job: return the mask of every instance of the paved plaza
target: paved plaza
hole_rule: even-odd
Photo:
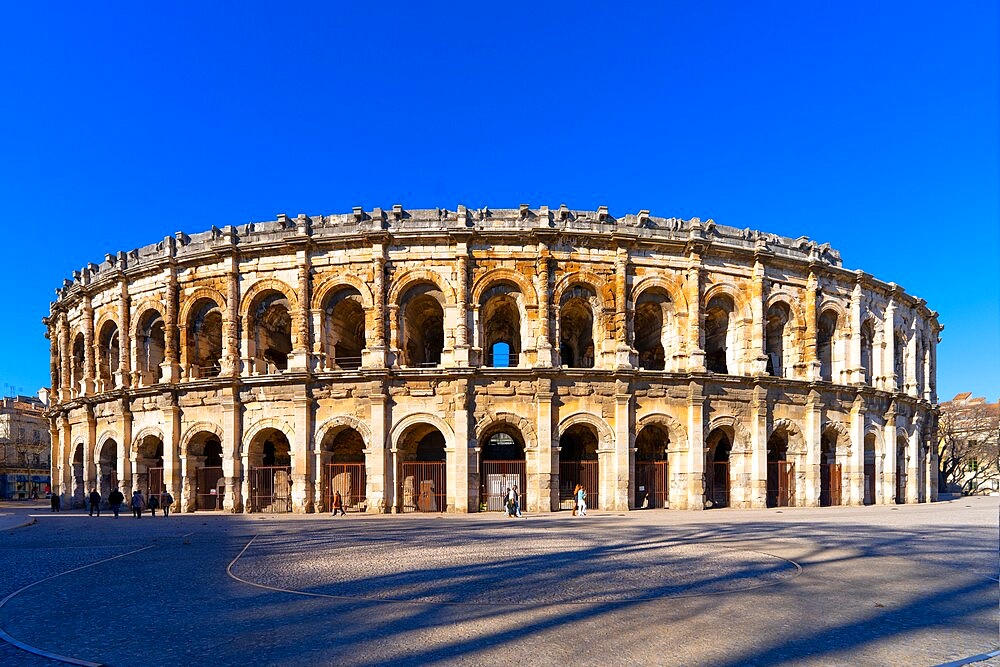
[[[572,517],[568,512],[509,520],[499,514],[415,516],[237,515],[201,514],[135,519],[129,516],[91,518],[79,510],[52,515],[41,505],[0,505],[0,626],[10,639],[52,654],[108,665],[540,664],[789,665],[935,665],[998,649],[998,499],[976,497],[926,505],[690,512],[656,510]],[[61,663],[31,654],[0,642],[0,665],[55,665]]]

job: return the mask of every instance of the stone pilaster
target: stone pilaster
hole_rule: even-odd
[[[885,423],[883,431],[883,445],[882,452],[876,456],[877,463],[881,461],[881,473],[877,478],[877,504],[893,504],[896,494],[896,482],[898,459],[897,451],[898,447],[896,429],[896,424],[898,412],[894,401],[884,415]]]
[[[224,317],[222,327],[222,355],[220,375],[224,377],[238,376],[241,371],[239,331],[239,302],[240,298],[239,279],[239,257],[234,250],[224,261],[226,268],[226,278],[227,292]],[[236,240],[230,226],[227,230],[226,238],[232,245]]]
[[[749,454],[749,470],[744,471],[749,473],[749,483],[744,486],[750,495],[740,507],[761,508],[766,507],[767,493],[767,448],[769,415],[768,391],[765,386],[758,384],[753,387],[750,409],[750,420],[751,450]]]
[[[223,472],[226,488],[222,509],[229,512],[243,512],[245,496],[241,482],[246,482],[248,471],[243,465],[242,438],[242,406],[239,399],[238,388],[228,387],[221,390],[220,403],[222,414],[222,446]]]
[[[687,372],[702,372],[706,371],[703,332],[703,311],[702,307],[703,291],[703,272],[700,252],[693,249],[689,256],[685,287],[686,297],[688,304],[688,336],[687,343],[688,353]]]
[[[59,314],[59,333],[61,365],[61,378],[60,401],[65,402],[73,399],[70,332],[67,314],[65,310],[61,310]]]
[[[96,367],[95,358],[94,313],[92,305],[92,298],[88,292],[83,293],[83,328],[85,356],[84,361],[84,374],[80,391],[83,395],[92,395],[95,390]]]
[[[553,347],[550,336],[550,301],[551,297],[549,249],[545,243],[541,242],[538,245],[538,255],[534,279],[536,291],[538,295],[538,331],[536,346],[538,351],[536,366],[544,368],[552,367],[554,362]]]
[[[367,487],[366,492],[368,505],[367,509],[368,513],[389,513],[392,508],[392,500],[395,495],[392,490],[396,484],[395,473],[387,464],[389,445],[387,435],[388,411],[389,397],[382,380],[376,380],[371,382],[371,392],[369,396],[371,440],[365,452]]]
[[[615,289],[615,314],[614,318],[615,330],[615,367],[627,369],[634,367],[637,361],[637,353],[631,346],[632,337],[630,329],[631,320],[629,307],[628,281],[629,261],[629,252],[627,248],[619,247],[616,252],[614,285]]]
[[[294,435],[291,443],[292,463],[291,477],[292,481],[292,507],[294,512],[303,513],[311,513],[315,511],[314,498],[315,490],[314,481],[319,479],[320,469],[314,467],[313,447],[314,415],[314,402],[305,385],[295,385],[295,397],[292,401],[294,408]]]
[[[821,394],[815,390],[810,390],[806,404],[806,411],[804,429],[804,436],[806,448],[804,477],[805,487],[802,492],[796,491],[797,500],[801,505],[809,507],[820,506],[820,487],[821,440],[823,409]]]
[[[704,421],[705,399],[702,385],[696,381],[691,381],[688,386],[687,407],[687,426],[688,442],[680,445],[686,445],[687,459],[684,466],[676,466],[681,469],[674,473],[675,467],[670,465],[670,487],[671,508],[682,509],[705,509],[705,425]],[[675,446],[671,442],[671,450]]]
[[[847,475],[848,485],[845,504],[860,505],[864,504],[865,423],[865,399],[859,394],[852,403],[850,425],[851,453]]]
[[[166,383],[177,383],[180,378],[180,369],[178,353],[178,338],[177,317],[178,313],[177,298],[179,289],[177,280],[176,265],[172,256],[175,248],[173,237],[168,237],[165,241],[171,249],[171,258],[165,271],[164,281],[166,285],[164,321],[164,360],[161,364],[162,374],[161,372],[162,381]]]
[[[630,465],[633,458],[634,430],[633,423],[633,394],[628,382],[620,380],[616,382],[615,407],[615,444],[613,456],[614,465],[610,488],[612,494],[609,499],[611,502],[605,505],[602,497],[603,510],[627,511],[631,507],[634,495],[634,465]]]
[[[805,324],[803,353],[804,372],[801,377],[810,381],[818,381],[821,377],[821,366],[817,353],[818,320],[820,315],[818,305],[820,295],[819,282],[816,265],[811,265],[810,268],[805,291]],[[832,338],[830,342],[831,347],[835,344]],[[831,350],[831,367],[833,363]]]
[[[553,430],[553,401],[555,396],[549,379],[540,377],[537,381],[536,401],[537,411],[537,455],[535,469],[537,477],[533,484],[531,477],[531,465],[528,470],[528,507],[531,511],[548,512],[559,510],[559,448],[556,442]]]
[[[297,307],[292,315],[294,319],[292,324],[293,332],[292,351],[289,356],[288,367],[289,371],[306,371],[309,367],[309,343],[310,339],[309,322],[310,282],[311,266],[308,247],[298,249],[296,254],[297,262]]]
[[[856,281],[852,291],[850,306],[850,354],[851,382],[856,385],[861,385],[873,383],[873,378],[867,376],[862,360],[862,336],[861,332],[862,322],[862,303],[863,293],[862,280],[864,274],[859,272],[856,277]]]
[[[478,490],[477,485],[470,483],[470,458],[475,459],[474,442],[469,429],[469,383],[464,380],[453,381],[455,406],[453,421],[454,441],[451,452],[446,451],[447,470],[448,502],[447,512],[465,513],[478,506]]]
[[[456,340],[454,354],[454,362],[456,366],[463,367],[468,366],[470,362],[468,332],[468,310],[467,306],[469,286],[469,266],[468,247],[466,241],[459,241],[456,248],[456,327],[455,332]],[[518,365],[517,360],[512,360],[512,366]]]
[[[176,403],[176,396],[171,391],[170,404],[163,409],[163,464],[164,468],[163,475],[163,483],[168,492],[177,500],[182,499],[182,472],[180,464],[181,413],[181,409]]]
[[[386,364],[386,356],[385,301],[386,297],[385,286],[385,247],[381,242],[377,242],[372,245],[371,258],[373,281],[373,299],[370,324],[372,335],[372,339],[363,352],[362,366],[366,368],[384,368]]]
[[[131,361],[132,339],[130,308],[129,284],[123,273],[120,279],[118,305],[119,335],[119,368],[114,377],[115,388],[128,388],[131,384],[131,372],[132,366]]]
[[[766,320],[765,305],[767,297],[766,270],[764,261],[767,254],[761,250],[755,251],[752,274],[750,300],[751,322],[750,349],[745,363],[749,365],[749,374],[757,376],[765,375],[768,359],[765,350],[766,338],[765,334]],[[737,369],[745,369],[744,361],[737,358]],[[734,370],[730,367],[730,373],[734,375]]]
[[[885,317],[883,341],[883,351],[879,386],[886,391],[902,391],[902,378],[897,378],[895,371],[895,346],[896,308],[895,299],[891,297],[885,312]]]

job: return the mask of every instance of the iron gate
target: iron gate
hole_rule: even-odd
[[[586,503],[588,508],[596,509],[598,505],[598,480],[598,461],[561,461],[559,466],[560,480],[560,501],[574,499],[573,493],[577,484],[581,484],[587,492]]]
[[[706,490],[707,500],[711,502],[713,507],[727,507],[729,504],[729,462],[712,462],[707,469]]]
[[[820,502],[822,506],[838,506],[842,504],[841,489],[842,484],[841,469],[841,464],[820,464],[821,482]]]
[[[164,479],[164,469],[161,467],[152,467],[147,469],[147,495],[160,495],[165,492]]]
[[[657,462],[636,462],[635,467],[636,472],[635,491],[635,509],[654,508],[663,508],[668,507],[668,490],[667,461]]]
[[[526,510],[526,465],[524,461],[483,461],[481,468],[481,504],[485,505],[486,511],[501,511],[505,509],[507,489],[516,485],[518,489],[520,506],[522,510]]]
[[[787,461],[777,461],[767,463],[767,506],[772,507],[786,507],[794,505],[794,463]]]
[[[446,508],[446,462],[402,462],[401,467],[401,474],[398,487],[400,511],[404,513],[415,512],[444,512]]]
[[[324,471],[325,479],[323,485],[325,492],[327,511],[332,511],[334,492],[340,491],[344,510],[362,512],[367,509],[366,488],[366,471],[364,463],[331,463],[326,465]]]
[[[196,510],[221,510],[223,506],[223,500],[226,488],[223,468],[219,467],[204,467],[197,469],[196,480]]]
[[[261,466],[259,467],[251,467],[249,472],[251,509],[253,512],[286,513],[291,511],[291,466]]]
[[[876,496],[875,491],[875,478],[876,468],[874,462],[864,464],[864,505],[874,505]]]

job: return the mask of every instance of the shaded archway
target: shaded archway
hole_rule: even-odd
[[[430,367],[440,365],[444,346],[444,295],[438,286],[432,283],[420,283],[407,290],[401,299],[402,329],[400,336],[400,346],[403,357],[403,365],[411,367]]]
[[[906,369],[908,353],[907,346],[908,342],[906,336],[900,331],[894,332],[893,363],[893,367],[896,391],[904,391],[906,382]]]
[[[795,505],[795,470],[794,463],[788,460],[788,433],[785,428],[779,427],[774,430],[767,441],[767,458],[766,507],[786,507]]]
[[[907,451],[908,443],[907,438],[903,435],[898,435],[896,442],[895,462],[896,468],[896,477],[895,500],[896,504],[905,504],[907,500],[907,492],[906,494],[908,472],[907,467],[908,460]]]
[[[790,377],[792,369],[792,347],[790,337],[790,325],[791,313],[788,304],[782,301],[777,301],[768,308],[765,326],[765,352],[767,357],[766,372],[770,375],[778,377]]]
[[[150,434],[142,437],[136,447],[135,467],[133,480],[134,488],[142,491],[145,496],[151,494],[160,495],[165,491],[164,480],[164,445],[160,437]]]
[[[188,509],[207,510],[223,510],[226,486],[223,468],[222,443],[218,435],[211,431],[200,431],[192,436],[187,447],[187,467],[189,490],[193,484],[194,491],[190,500]]]
[[[636,301],[634,317],[634,345],[638,354],[639,367],[646,370],[663,370],[667,368],[667,359],[674,355],[674,340],[673,305],[666,290],[661,287],[653,287],[643,291]]]
[[[421,422],[412,425],[402,433],[396,448],[395,456],[397,475],[397,510],[401,512],[444,512],[447,508],[446,465],[445,436],[432,424]]]
[[[820,378],[825,381],[833,381],[834,374],[835,341],[838,325],[838,314],[832,310],[825,310],[819,318],[817,332],[817,356],[820,366]]]
[[[863,460],[863,505],[873,505],[876,501],[876,440],[874,434],[868,433],[865,437],[864,443]]]
[[[363,511],[367,510],[366,487],[367,481],[364,437],[357,429],[344,425],[329,429],[324,436],[320,445],[320,460],[323,477],[321,484],[324,509],[331,509],[335,492],[340,492],[343,509],[347,511]]]
[[[828,428],[821,434],[820,468],[820,506],[837,506],[842,504],[842,486],[843,474],[842,465],[838,458],[838,447],[841,436],[834,428]]]
[[[100,446],[97,462],[97,487],[102,497],[102,502],[107,505],[108,496],[112,490],[116,490],[119,486],[118,477],[118,443],[113,439],[109,438]]]
[[[292,506],[291,453],[289,441],[285,433],[276,428],[266,427],[255,434],[249,444],[247,455],[249,490],[249,511],[254,512],[285,513],[291,511]]]
[[[162,372],[161,365],[165,358],[165,327],[163,319],[160,313],[153,309],[147,309],[140,317],[138,321],[136,345],[136,369],[141,385],[148,385],[157,383],[161,377]]]
[[[120,363],[120,344],[118,326],[114,321],[108,320],[102,325],[98,333],[98,354],[97,363],[98,383],[100,391],[107,391],[114,388],[114,374],[119,371]]]
[[[190,309],[187,322],[185,324],[185,353],[188,375],[192,379],[218,376],[220,372],[223,347],[223,325],[224,313],[214,299],[205,297],[197,300]]]
[[[718,427],[710,432],[706,440],[705,481],[705,509],[728,507],[730,503],[730,456],[735,436],[734,431],[728,427]]]
[[[636,438],[634,507],[638,509],[667,507],[669,501],[667,451],[670,441],[668,429],[658,424],[649,424],[642,427]]]
[[[249,321],[251,329],[249,340],[251,347],[249,353],[254,362],[254,370],[259,374],[270,374],[287,370],[288,366],[288,357],[292,350],[291,305],[288,298],[280,291],[269,289],[262,292],[255,300],[255,306],[250,310]]]
[[[480,506],[488,511],[502,511],[505,506],[507,490],[516,487],[521,507],[527,509],[526,500],[526,472],[525,449],[522,436],[511,424],[501,424],[484,432],[481,443],[480,462]]]
[[[575,487],[579,484],[585,488],[587,495],[587,507],[599,508],[599,465],[597,452],[599,441],[598,431],[592,424],[578,423],[570,426],[560,435],[559,470],[559,502],[573,500]]]
[[[737,370],[736,355],[736,321],[735,306],[732,298],[727,295],[719,294],[709,300],[705,310],[704,336],[705,344],[705,364],[708,371],[723,374],[736,374]]]
[[[860,331],[861,339],[860,360],[860,364],[864,374],[864,382],[870,385],[874,385],[873,366],[874,335],[875,335],[873,320],[869,319],[862,324]]]
[[[483,292],[480,310],[480,321],[482,329],[482,345],[485,355],[486,365],[496,367],[515,367],[519,365],[521,349],[521,314],[523,298],[518,285],[508,282],[499,282]]]
[[[366,326],[362,295],[357,288],[348,286],[331,292],[323,303],[323,348],[325,352],[327,368],[333,370],[354,370],[361,367],[363,351],[366,347]]]
[[[71,503],[73,507],[83,507],[86,492],[84,484],[84,447],[83,443],[78,443],[73,450],[72,467],[72,472]]]
[[[82,333],[78,333],[73,339],[72,354],[72,364],[71,368],[72,386],[71,388],[73,395],[82,394],[82,382],[84,377],[85,361],[85,340]]]
[[[594,314],[597,307],[595,294],[588,286],[577,285],[564,292],[560,300],[559,321],[560,359],[561,365],[573,368],[592,368],[595,364],[595,355]]]

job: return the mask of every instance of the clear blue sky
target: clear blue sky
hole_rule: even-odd
[[[693,3],[449,3],[436,8],[410,3],[317,3],[277,12],[275,3],[4,3],[0,10],[0,124],[0,207],[3,217],[0,267],[6,301],[0,336],[0,381],[31,392],[48,383],[48,350],[40,321],[64,276],[107,253],[145,245],[172,233],[273,218],[277,212],[322,214],[401,203],[409,207],[560,205],[591,209],[604,203],[617,215],[648,208],[656,215],[700,218],[830,243],[842,252],[845,267],[861,268],[926,299],[946,326],[939,350],[939,391],[943,401],[961,390],[1000,397],[1000,207],[998,203],[998,15],[995,1],[959,2]]]

